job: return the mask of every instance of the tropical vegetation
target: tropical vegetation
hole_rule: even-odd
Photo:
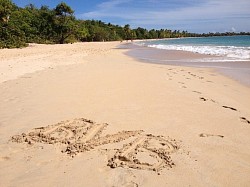
[[[51,9],[47,6],[35,7],[32,3],[23,8],[17,6],[10,0],[0,0],[0,48],[18,48],[27,46],[27,43],[39,43],[50,44],[61,43],[59,44],[68,43],[72,43],[78,41],[116,41],[123,40],[146,39],[176,38],[181,37],[191,37],[210,36],[233,35],[239,34],[243,35],[250,34],[250,33],[216,33],[200,34],[190,33],[186,31],[163,29],[158,30],[154,29],[149,30],[140,27],[133,29],[127,24],[124,26],[115,25],[110,23],[105,23],[99,20],[87,20],[77,19],[74,15],[74,10],[64,2],[62,2],[53,9]]]

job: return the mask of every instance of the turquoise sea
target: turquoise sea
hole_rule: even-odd
[[[219,56],[221,61],[250,61],[250,36],[219,36],[217,37],[211,37],[189,38],[168,39],[154,40],[137,42],[137,45],[145,46],[155,48],[167,50],[177,50],[186,51],[203,54]],[[216,60],[218,61],[218,57]]]

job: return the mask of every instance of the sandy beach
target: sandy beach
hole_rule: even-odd
[[[246,186],[250,185],[250,88],[211,69],[143,63],[125,54],[130,49],[118,48],[120,42],[80,43],[60,45],[44,45],[32,44],[28,47],[23,49],[0,49],[0,186],[108,186]],[[193,58],[182,53],[181,59]],[[180,56],[180,52],[175,55]]]

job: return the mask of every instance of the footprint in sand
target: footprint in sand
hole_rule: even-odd
[[[191,91],[198,94],[203,94],[201,92],[197,91]]]
[[[236,111],[238,110],[232,107],[226,106],[225,105],[221,107],[224,107],[222,108],[230,109],[234,111]]]
[[[219,135],[209,134],[203,133],[198,135],[201,137],[211,137],[212,136],[213,137],[214,136],[222,138],[224,138],[224,136],[223,135]]]
[[[240,117],[240,121],[245,123],[250,124],[250,120],[248,120],[248,119],[244,117]],[[233,111],[239,112],[237,109],[229,106],[224,105],[221,107],[232,110]],[[203,98],[205,97],[200,97],[200,100],[205,101],[209,100],[205,98]],[[217,103],[215,100],[211,99],[210,99],[213,103]],[[198,93],[200,92],[194,91],[192,92]]]
[[[240,120],[243,122],[250,124],[250,120],[249,120],[244,117],[240,117]]]
[[[207,99],[203,97],[200,97],[200,100],[205,101],[207,101]]]
[[[204,77],[196,75],[190,72],[188,72],[188,74],[194,77],[196,77],[200,79],[204,79]]]
[[[2,157],[0,157],[0,161],[6,161],[10,160],[10,157],[6,156]]]
[[[76,156],[79,153],[89,151],[95,149],[99,146],[109,144],[117,143],[128,139],[135,136],[135,140],[127,144],[124,144],[122,148],[117,150],[117,151],[109,161],[107,165],[111,167],[111,168],[122,167],[144,170],[152,170],[157,172],[166,167],[171,167],[175,165],[171,159],[170,154],[178,150],[179,148],[176,141],[162,136],[155,136],[151,134],[143,134],[143,130],[131,131],[121,131],[117,133],[101,136],[102,133],[108,125],[107,123],[99,124],[83,118],[73,120],[63,121],[54,125],[50,125],[45,127],[36,128],[28,133],[23,133],[20,135],[16,135],[11,138],[12,142],[25,143],[32,145],[36,143],[51,144],[55,144],[61,146],[61,152],[67,154],[72,157]]]

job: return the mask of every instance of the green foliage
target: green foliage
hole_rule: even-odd
[[[63,16],[61,17],[66,18],[68,16],[72,16],[74,12],[71,8],[71,7],[66,4],[67,3],[62,2],[56,6],[55,10],[55,14],[58,16]]]
[[[99,20],[82,20],[74,18],[74,11],[66,3],[62,2],[53,9],[51,9],[47,6],[41,6],[39,9],[32,4],[28,5],[24,8],[17,7],[11,0],[0,0],[0,48],[26,47],[29,42],[50,44],[55,43],[71,43],[79,41],[112,41],[142,39],[158,39],[165,38],[188,37],[199,37],[233,35],[239,34],[242,35],[249,35],[250,33],[229,33],[231,32],[223,33],[215,33],[201,34],[189,33],[185,31],[163,29],[157,30],[153,29],[149,30],[139,27],[133,30],[128,23],[123,27],[118,25],[114,25],[110,23],[107,24]]]
[[[0,22],[3,23],[1,24],[8,23],[9,17],[13,8],[14,5],[13,4],[10,0],[1,0],[0,3]]]
[[[77,41],[85,41],[88,36],[89,36],[89,32],[87,28],[85,27],[84,22],[85,21],[79,20],[76,21],[76,25],[77,29],[76,27],[75,37]]]
[[[12,15],[12,13],[16,11],[16,6],[9,0],[1,0],[0,3],[0,48],[13,48],[17,47],[18,48],[27,46],[24,40],[24,34],[17,26],[12,20],[13,13]]]
[[[75,18],[73,15],[74,11],[65,3],[63,2],[59,4],[58,4],[54,10],[55,12],[55,17],[54,21],[55,25],[55,30],[57,37],[57,42],[59,42],[61,44],[65,43],[66,39],[71,36],[71,35],[76,33],[77,29]]]

